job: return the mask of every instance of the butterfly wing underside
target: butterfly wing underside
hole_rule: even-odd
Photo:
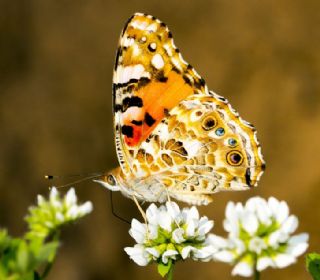
[[[118,157],[123,175],[142,199],[150,201],[162,201],[164,193],[180,200],[196,204],[205,204],[210,201],[210,194],[222,190],[245,189],[256,184],[261,175],[264,164],[255,131],[252,125],[242,120],[226,99],[208,90],[204,81],[197,73],[190,64],[184,61],[179,51],[173,43],[172,35],[165,24],[152,16],[136,13],[127,23],[121,36],[117,55],[113,81],[114,115],[116,145]]]
[[[148,137],[155,128],[171,109],[188,96],[194,94],[194,91],[203,92],[205,84],[203,79],[199,76],[189,64],[184,61],[179,51],[174,45],[171,32],[168,29],[166,25],[159,20],[151,16],[140,14],[136,14],[130,18],[122,33],[117,53],[113,81],[114,114],[115,118],[115,134],[117,151],[120,164],[125,174],[131,174],[132,170],[128,165],[131,157],[128,150],[138,148]]]

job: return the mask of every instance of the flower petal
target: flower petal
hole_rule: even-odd
[[[254,235],[256,232],[258,228],[258,222],[257,218],[252,212],[246,211],[242,214],[241,219],[241,223],[243,227],[250,235]]]
[[[284,221],[281,227],[281,230],[289,234],[293,233],[297,228],[298,226],[298,220],[296,216],[292,215],[291,215]]]
[[[235,266],[232,271],[232,274],[233,276],[238,275],[246,277],[249,277],[253,275],[253,267],[249,263],[244,261],[239,261]]]
[[[270,197],[268,200],[268,205],[273,215],[275,215],[277,213],[279,205],[279,201],[275,198],[274,197]]]
[[[171,231],[172,227],[172,223],[173,221],[169,213],[164,211],[162,212],[160,212],[158,216],[158,223],[160,227],[169,232]]]
[[[292,264],[296,261],[296,258],[290,255],[286,254],[279,254],[274,257],[273,258],[274,262],[276,267],[281,268],[283,268],[288,266]]]
[[[71,188],[67,193],[65,198],[66,206],[69,207],[77,203],[77,199],[74,188]]]
[[[269,238],[268,239],[268,243],[271,247],[275,249],[278,248],[280,243],[284,243],[288,240],[289,236],[288,234],[280,230],[277,230],[270,234]]]
[[[217,249],[226,248],[228,247],[229,241],[226,239],[214,234],[209,234],[209,236],[207,238],[207,242],[217,248]]]
[[[146,235],[146,226],[138,221],[139,220],[133,219],[132,220],[131,225],[131,229],[129,230],[129,234],[133,237],[135,241],[139,244],[143,243],[145,239]]]
[[[148,221],[149,224],[153,224],[157,225],[158,221],[158,216],[159,212],[157,206],[153,203],[147,208],[146,213],[146,217]]]
[[[179,214],[180,214],[180,210],[178,205],[174,202],[168,202],[170,201],[166,202],[166,204],[167,210],[173,220],[176,220],[177,219]],[[178,222],[177,220],[176,222]]]
[[[260,271],[261,271],[265,269],[270,266],[271,267],[275,266],[274,265],[272,259],[269,257],[260,257],[257,262],[257,270]]]
[[[194,206],[190,208],[187,214],[187,220],[192,220],[190,219],[199,220],[199,213],[196,207]]]
[[[176,259],[176,255],[180,254],[175,250],[166,250],[162,255],[162,261],[164,264],[168,263],[168,260],[169,258],[174,260]]]
[[[160,252],[155,248],[153,247],[148,247],[144,249],[147,251],[145,252],[147,252],[156,259],[160,256]]]
[[[194,252],[192,258],[195,260],[210,261],[208,260],[212,259],[213,254],[217,251],[216,250],[213,246],[208,245],[210,246],[203,246],[202,248],[194,250]]]
[[[227,263],[232,263],[235,259],[236,255],[231,252],[227,250],[221,250],[223,251],[219,251],[215,253],[214,252],[213,259],[215,260]]]
[[[227,207],[226,205],[225,215],[227,219],[232,220],[237,220],[238,216],[236,211],[235,208],[235,203],[233,202],[228,202]]]
[[[291,255],[295,257],[297,257],[301,255],[306,252],[306,251],[308,247],[308,243],[299,243],[294,245],[288,246],[288,247],[286,251],[286,253]]]
[[[129,256],[132,260],[140,266],[146,266],[149,262],[148,254],[143,247],[144,246],[136,245],[133,247],[128,247],[124,248],[125,251]]]
[[[198,227],[198,234],[199,236],[204,238],[205,235],[213,228],[214,224],[214,222],[210,220],[209,221],[207,217],[202,217],[199,222]]]
[[[83,216],[91,212],[92,212],[93,208],[93,204],[89,201],[86,202],[78,207],[78,213],[81,215],[79,216]]]
[[[44,197],[41,195],[37,195],[37,202],[39,206],[43,206],[45,203],[46,202]]]
[[[196,236],[195,235],[195,230],[196,226],[194,220],[189,220],[186,224],[186,234],[188,238]]]
[[[308,234],[304,233],[301,234],[297,235],[296,235],[290,238],[288,242],[288,246],[286,252],[286,253],[295,256],[293,257],[297,257],[301,255],[307,250],[308,246],[308,238],[309,238]]]
[[[234,238],[229,241],[231,241],[230,243],[233,249],[234,249],[238,256],[239,256],[244,253],[246,249],[246,245],[245,245],[244,241],[240,240],[242,239],[236,238]]]
[[[309,238],[309,234],[305,233],[303,233],[296,235],[292,236],[289,240],[289,244],[294,244],[308,242]]]
[[[172,239],[173,239],[175,243],[179,244],[185,241],[186,240],[183,236],[185,232],[184,233],[184,229],[180,228],[175,229],[172,233]]]
[[[282,224],[287,218],[289,214],[289,208],[286,202],[285,201],[281,201],[278,207],[278,209],[276,213],[275,212],[275,217],[278,223]]]
[[[181,255],[183,259],[185,259],[190,256],[191,253],[195,248],[191,246],[187,246],[183,248],[181,252]]]

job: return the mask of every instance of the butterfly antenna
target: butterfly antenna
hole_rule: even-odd
[[[88,180],[95,179],[100,177],[105,173],[91,173],[89,174],[79,174],[63,176],[53,175],[46,175],[43,177],[47,180],[60,179],[77,177],[81,177],[85,176],[85,177],[78,180],[76,180],[66,184],[57,186],[56,188],[58,189],[70,186],[71,185],[75,185]]]

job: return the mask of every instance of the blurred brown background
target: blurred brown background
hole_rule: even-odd
[[[0,128],[0,226],[9,228],[10,234],[22,234],[26,227],[22,220],[28,206],[35,202],[36,193],[47,194],[49,183],[42,179],[45,173],[68,174],[101,171],[116,166],[117,162],[113,141],[111,101],[111,86],[114,57],[120,32],[128,16],[138,11],[153,14],[168,24],[183,55],[206,80],[210,88],[228,98],[243,118],[255,124],[267,163],[267,169],[258,188],[249,192],[216,194],[214,203],[207,207],[201,207],[200,211],[216,221],[215,232],[222,234],[222,223],[225,205],[229,200],[244,201],[253,195],[272,196],[288,201],[292,212],[300,218],[299,232],[310,232],[310,251],[320,251],[319,212],[320,204],[319,142],[320,134],[320,13],[319,0],[297,1],[242,0],[152,1],[107,1],[99,0],[57,1],[18,0],[12,1],[0,1]],[[87,280],[114,279],[160,279],[154,266],[143,268],[137,266],[125,255],[123,248],[134,243],[127,233],[129,226],[111,215],[108,191],[90,181],[76,186],[81,201],[90,200],[94,203],[94,212],[78,224],[67,229],[63,236],[64,243],[49,279]],[[189,261],[176,266],[175,279],[230,279],[230,266],[217,263],[196,263]],[[300,258],[299,263],[284,270],[268,270],[262,274],[262,279],[310,279],[304,268],[304,259]],[[116,193],[114,205],[122,217],[140,217],[132,201]]]

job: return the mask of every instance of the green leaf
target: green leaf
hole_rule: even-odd
[[[167,264],[159,263],[157,267],[158,271],[159,274],[163,277],[164,277],[168,274],[170,270],[172,265],[172,261],[170,259]]]
[[[54,257],[55,257],[56,251],[59,245],[59,242],[54,241],[49,243],[48,243],[42,246],[39,251],[37,257],[37,259],[41,262],[46,261],[48,262],[53,261]]]
[[[3,262],[1,258],[0,269],[0,279],[6,279],[7,274],[8,274],[7,268],[5,265],[4,266],[2,262]]]
[[[10,245],[11,239],[8,235],[7,230],[3,229],[1,229],[0,232],[0,252],[2,255],[3,251],[5,251]]]
[[[22,272],[26,272],[28,268],[29,264],[29,254],[28,247],[25,241],[21,241],[18,248],[17,257],[17,265],[18,269]]]
[[[311,253],[307,255],[306,260],[306,265],[309,272],[312,276],[314,280],[320,280],[320,254],[315,253]]]

